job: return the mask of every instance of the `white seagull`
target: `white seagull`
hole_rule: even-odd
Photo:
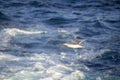
[[[83,48],[85,47],[79,44],[81,43],[86,40],[75,40],[75,41],[67,43],[63,43],[61,44],[69,48],[75,48],[73,49],[78,48]]]

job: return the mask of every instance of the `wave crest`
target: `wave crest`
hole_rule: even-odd
[[[23,30],[15,28],[10,29],[12,28],[8,29],[10,28],[3,30],[8,34],[12,36],[14,36],[18,34],[20,34],[31,35],[38,34],[45,33],[45,31],[33,31]]]

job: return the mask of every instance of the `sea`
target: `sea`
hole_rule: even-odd
[[[0,80],[120,80],[120,0],[0,0]],[[85,47],[83,48],[72,48],[62,45],[64,43],[71,43],[77,40],[85,40],[79,44]]]

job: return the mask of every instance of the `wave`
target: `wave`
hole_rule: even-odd
[[[13,70],[13,71],[11,73],[15,74],[10,76],[8,75],[4,76],[3,78],[7,80],[7,79],[12,80],[17,79],[20,80],[18,79],[22,80],[24,79],[35,80],[55,80],[59,79],[66,80],[71,80],[75,79],[76,80],[85,78],[85,76],[84,72],[74,69],[72,66],[77,66],[73,64],[68,65],[70,64],[66,65],[67,64],[63,63],[60,62],[62,55],[54,54],[50,55],[43,53],[39,54],[36,54],[30,57],[22,57],[15,61],[17,62],[15,62],[16,64],[14,64],[8,65],[10,66],[6,69],[10,71]],[[30,64],[28,68],[27,66],[25,69],[24,64],[26,61],[26,64]],[[12,61],[12,56],[11,59],[10,58],[8,62],[6,63],[9,63],[5,65],[7,65],[11,62],[9,61]],[[15,65],[19,63],[19,67],[18,65]],[[13,69],[15,68],[15,69],[14,71]],[[16,68],[17,67],[17,70]],[[24,77],[21,77],[22,76]]]
[[[115,30],[116,31],[120,31],[119,27],[115,27],[115,26],[108,23],[106,22],[102,22],[101,20],[101,22],[105,27],[114,31]],[[115,22],[117,22],[116,20]],[[118,21],[119,23],[119,20]],[[113,22],[112,23],[113,25]]]
[[[4,70],[12,71],[8,74],[4,75],[3,79],[8,80],[12,80],[16,79],[21,80],[25,79],[34,80],[60,80],[58,79],[65,80],[85,80],[83,79],[89,80],[87,79],[91,80],[95,79],[100,78],[100,80],[107,80],[102,78],[106,76],[106,72],[102,74],[97,71],[91,74],[88,73],[95,70],[92,70],[91,67],[91,63],[86,64],[86,65],[80,61],[79,62],[78,55],[61,52],[60,54],[54,53],[48,54],[44,53],[38,54],[32,54],[34,55],[27,57],[29,56],[23,57],[16,57],[9,55],[6,55],[4,56],[2,56],[6,58],[1,59],[7,63],[6,65],[10,67],[4,67]],[[11,64],[11,62],[14,62],[14,64]],[[95,67],[97,66],[92,65]],[[8,75],[13,74],[10,76]],[[25,53],[20,53],[23,54]],[[7,56],[8,56],[8,60],[7,57]],[[2,63],[1,66],[3,65]],[[103,66],[102,68],[104,68]],[[91,77],[92,75],[92,79]],[[87,67],[88,66],[90,67]],[[109,78],[109,75],[108,76]]]
[[[0,52],[0,61],[6,61],[13,60],[18,61],[20,58],[17,57],[12,55],[7,54]],[[1,63],[0,62],[0,64],[1,64]]]
[[[1,43],[0,47],[6,47],[13,46],[11,44],[12,40],[14,42],[12,44],[17,42],[18,43],[31,43],[37,41],[35,40],[36,36],[35,35],[39,36],[39,34],[47,33],[44,31],[36,31],[24,30],[16,28],[6,28],[2,30],[1,29],[0,36],[0,43]],[[31,38],[32,36],[32,40]]]
[[[10,20],[7,15],[3,14],[5,13],[0,12],[0,21],[5,20]]]
[[[66,24],[75,22],[77,19],[69,19],[62,17],[55,17],[51,18],[45,21],[47,23],[53,25],[57,25],[60,24],[58,25],[62,24]]]

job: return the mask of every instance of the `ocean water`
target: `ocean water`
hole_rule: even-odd
[[[0,0],[0,80],[120,80],[120,0]],[[81,39],[86,40],[80,44],[85,47],[81,49],[75,49],[66,47],[62,45],[62,43],[76,41],[74,40]]]

